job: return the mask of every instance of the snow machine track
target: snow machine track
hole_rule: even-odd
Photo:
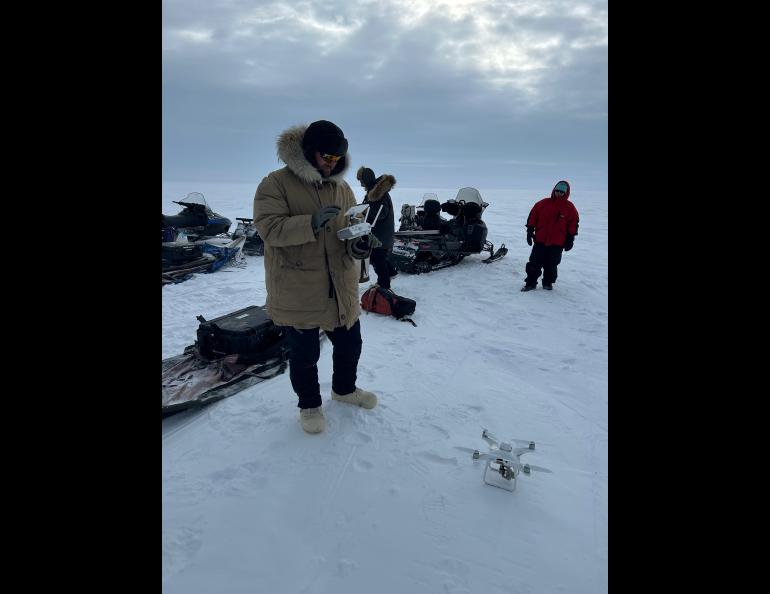
[[[399,272],[403,272],[411,274],[422,274],[449,267],[458,264],[464,258],[463,254],[450,259],[436,260],[436,258],[424,259],[414,261],[410,261],[405,258],[392,258],[391,261]]]

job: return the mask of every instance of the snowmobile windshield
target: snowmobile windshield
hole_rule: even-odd
[[[474,188],[470,187],[466,187],[459,190],[455,200],[458,202],[462,200],[466,203],[473,202],[479,205],[480,207],[485,205],[478,190]]]
[[[202,206],[209,212],[210,208],[205,199],[202,193],[198,192],[191,192],[183,199],[175,202],[178,204],[185,206],[191,206],[195,205]]]
[[[438,201],[438,197],[436,193],[425,193],[423,196],[419,206],[424,206],[425,202],[428,200],[433,200]]]

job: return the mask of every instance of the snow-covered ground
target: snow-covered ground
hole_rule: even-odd
[[[165,594],[316,593],[351,594],[439,593],[598,594],[608,590],[608,351],[608,193],[571,190],[582,221],[574,249],[564,255],[553,291],[520,292],[528,254],[524,224],[532,204],[550,193],[552,182],[534,190],[478,189],[489,206],[484,215],[494,247],[505,242],[509,255],[494,264],[481,264],[484,254],[467,258],[457,266],[416,277],[402,273],[392,281],[395,292],[416,300],[415,327],[380,315],[362,313],[363,351],[359,366],[359,385],[377,393],[381,403],[371,412],[330,401],[331,344],[323,345],[319,369],[327,429],[317,436],[303,433],[288,373],[198,411],[176,415],[163,422],[163,590]],[[246,256],[246,267],[226,269],[163,288],[163,358],[176,354],[194,341],[198,314],[210,318],[265,301],[263,258]],[[484,464],[456,447],[488,449],[481,437],[482,426],[501,438],[534,439],[538,449],[521,460],[552,469],[554,474],[521,475],[514,493],[483,484]],[[254,184],[163,183],[163,213],[174,214],[181,208],[170,202],[200,190],[214,210],[232,219],[251,216]],[[391,193],[397,213],[403,203],[419,204],[424,192],[436,192],[441,201],[454,197],[458,188],[396,188]],[[360,201],[364,190],[351,184]]]

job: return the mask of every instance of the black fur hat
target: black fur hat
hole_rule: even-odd
[[[343,156],[347,153],[348,147],[348,143],[341,129],[330,121],[320,120],[309,125],[303,137],[302,144],[303,151],[306,155],[311,154],[316,150],[323,154],[325,153]]]

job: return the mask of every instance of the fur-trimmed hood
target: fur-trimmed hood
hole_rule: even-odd
[[[290,170],[302,180],[308,183],[317,184],[327,181],[335,184],[339,184],[344,181],[344,175],[350,165],[350,153],[348,152],[341,158],[330,177],[324,178],[315,166],[306,159],[302,146],[302,140],[309,125],[301,124],[289,128],[278,136],[276,144],[278,158],[285,163]]]
[[[396,183],[395,177],[389,174],[382,174],[375,182],[371,189],[368,191],[366,196],[367,202],[375,202],[381,200],[383,196],[391,190]],[[363,175],[366,168],[362,166],[357,170],[357,178],[361,183],[363,180]]]

